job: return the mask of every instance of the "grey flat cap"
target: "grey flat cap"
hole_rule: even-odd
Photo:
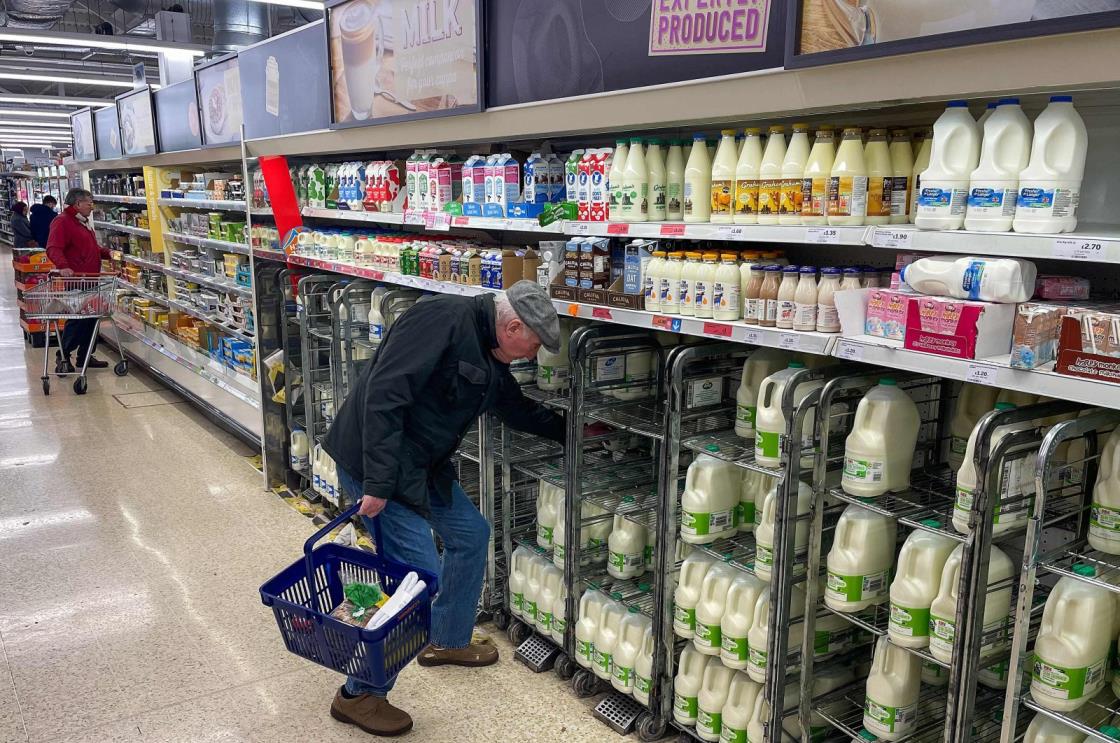
[[[511,306],[517,315],[539,338],[543,347],[552,353],[557,353],[560,348],[559,322],[557,313],[545,289],[538,284],[528,280],[522,280],[515,283],[506,293]]]

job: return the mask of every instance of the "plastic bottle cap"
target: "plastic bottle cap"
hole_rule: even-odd
[[[1020,105],[1020,98],[1004,98],[1000,99],[996,105]],[[993,106],[990,103],[989,106]]]
[[[630,606],[628,610],[630,614],[635,614],[640,612],[640,608],[637,606]]]
[[[694,133],[692,137],[694,141],[701,141],[705,140],[705,135],[702,133]]]
[[[941,522],[935,519],[927,519],[920,522],[923,525],[932,529],[941,529],[942,527]]]
[[[638,145],[642,144],[642,140],[639,138],[632,138],[629,140],[631,145],[632,144],[638,144]]]
[[[798,369],[805,368],[804,362],[798,361],[790,361],[787,368]]]
[[[627,504],[634,503],[636,502],[633,496],[626,495],[622,498],[620,502]]]
[[[647,592],[651,590],[651,584],[644,582],[638,584],[639,590],[643,592]],[[633,607],[636,608],[638,607]]]
[[[749,136],[756,136],[761,134],[761,129],[756,127],[755,127],[745,129],[745,134]]]
[[[837,275],[841,274],[841,269],[836,267],[825,267],[821,269],[821,273],[831,275]]]
[[[813,266],[803,266],[799,269],[801,274],[811,275],[815,276],[816,272],[816,268]]]
[[[1017,406],[1013,403],[1007,402],[997,402],[995,406],[995,410],[1003,411],[1012,410],[1016,409]]]
[[[714,452],[720,452],[720,447],[716,444],[710,444],[705,447],[705,451]]]
[[[884,377],[879,379],[878,384],[882,386],[897,386],[897,381],[892,377]]]
[[[1068,102],[1072,103],[1073,98],[1069,95],[1055,95],[1050,97],[1050,102]]]
[[[616,601],[621,601],[622,599],[622,594],[619,592],[614,592],[610,594],[611,598],[615,600]]]
[[[1113,739],[1120,740],[1120,728],[1112,725],[1104,725],[1098,729],[1098,732]]]
[[[656,145],[660,145],[662,144],[662,140],[658,138],[652,138],[648,140],[648,144],[651,146]]]
[[[782,269],[784,273],[797,273],[800,271],[800,267],[796,265],[791,265],[784,266]]]
[[[1093,577],[1097,574],[1095,568],[1091,565],[1083,563],[1077,563],[1072,566],[1072,572],[1077,575],[1087,577]]]
[[[861,268],[857,267],[847,267],[842,270],[846,274],[860,274],[863,272]]]
[[[861,740],[872,741],[876,741],[875,735],[869,731],[865,729],[861,729],[859,733],[859,737]]]
[[[964,100],[953,100],[948,102],[947,108],[967,108],[968,102]]]
[[[722,136],[728,137],[732,137],[736,136],[737,132],[735,129],[724,129],[720,132]]]

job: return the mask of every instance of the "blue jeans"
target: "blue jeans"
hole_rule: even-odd
[[[379,516],[383,544],[377,546],[387,558],[430,571],[439,577],[439,592],[432,605],[431,643],[443,648],[462,648],[470,644],[476,617],[489,545],[490,526],[456,481],[452,489],[452,501],[448,506],[436,491],[430,491],[431,515],[428,520],[399,502],[389,500]],[[385,686],[375,686],[351,677],[346,682],[346,691],[351,694],[370,694],[385,698],[396,679]],[[342,490],[355,502],[362,497],[362,483],[340,468],[338,474]],[[443,555],[437,553],[432,531],[442,539]],[[371,536],[374,532],[372,519],[362,517]]]

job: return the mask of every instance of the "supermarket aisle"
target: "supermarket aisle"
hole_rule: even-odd
[[[0,743],[51,741],[354,741],[377,740],[331,720],[327,710],[340,678],[285,653],[270,613],[258,602],[258,584],[296,556],[312,525],[260,486],[260,477],[246,462],[247,448],[220,432],[175,395],[139,373],[120,380],[104,370],[92,375],[87,396],[79,399],[63,384],[47,399],[38,388],[41,350],[24,347],[16,313],[10,258],[4,254],[0,278]],[[614,737],[551,673],[535,676],[514,662],[510,645],[495,631],[504,661],[488,669],[423,669],[413,665],[402,676],[393,699],[413,715],[417,727],[405,740],[470,742],[496,740],[599,741]]]

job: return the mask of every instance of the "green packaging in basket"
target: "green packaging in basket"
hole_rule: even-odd
[[[344,585],[343,591],[345,598],[343,602],[331,612],[332,616],[337,619],[353,625],[364,627],[377,610],[389,600],[390,596],[377,585],[357,582],[352,582]]]

